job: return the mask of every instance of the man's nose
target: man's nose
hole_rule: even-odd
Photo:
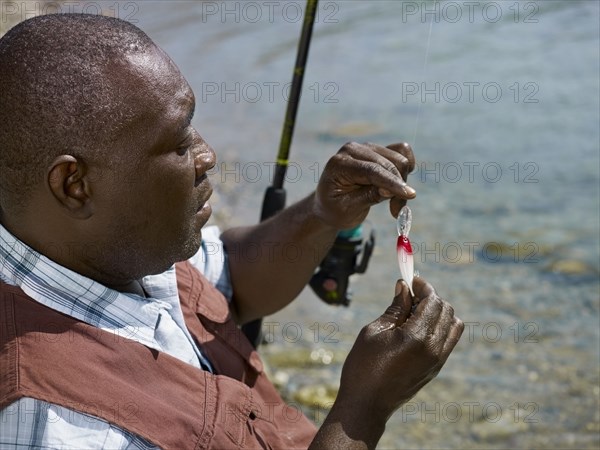
[[[199,144],[194,146],[194,162],[196,178],[197,183],[201,181],[206,172],[214,167],[216,163],[216,155],[212,147],[201,138],[197,132],[195,132]]]

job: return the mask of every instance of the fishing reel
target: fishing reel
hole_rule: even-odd
[[[339,233],[332,247],[319,266],[318,270],[312,277],[309,284],[317,296],[326,303],[333,305],[341,305],[348,306],[353,295],[349,287],[349,277],[356,273],[365,273],[375,245],[375,232],[372,227],[368,239],[363,240],[363,234],[362,225],[359,226],[349,230],[345,230]],[[358,261],[360,255],[360,263]]]

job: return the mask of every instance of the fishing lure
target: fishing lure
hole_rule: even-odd
[[[410,241],[408,237],[412,221],[412,214],[410,209],[408,206],[404,206],[400,211],[397,218],[397,228],[398,232],[397,245],[397,253],[398,261],[401,277],[408,285],[412,296],[414,296],[412,285],[414,274],[414,268],[413,253]]]

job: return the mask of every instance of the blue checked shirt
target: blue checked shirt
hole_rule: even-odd
[[[29,296],[43,305],[91,325],[138,342],[151,348],[168,353],[193,366],[211,371],[210,362],[202,355],[185,326],[178,295],[176,276],[174,267],[161,274],[148,276],[140,280],[147,297],[115,291],[59,265],[24,244],[0,225],[0,279],[9,285],[18,286]],[[101,419],[32,398],[22,398],[0,411],[0,450],[17,448],[30,449],[152,449],[157,448],[138,436],[117,427]],[[202,230],[203,240],[201,248],[190,260],[227,298],[231,298],[232,290],[227,267],[227,262],[217,227],[208,227]]]

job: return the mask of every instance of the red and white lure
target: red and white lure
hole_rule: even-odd
[[[414,274],[414,268],[413,253],[410,241],[408,237],[412,221],[412,214],[410,209],[408,206],[404,206],[401,210],[397,218],[397,228],[398,232],[397,245],[397,253],[398,261],[401,277],[408,285],[412,296],[414,296],[412,285]]]

